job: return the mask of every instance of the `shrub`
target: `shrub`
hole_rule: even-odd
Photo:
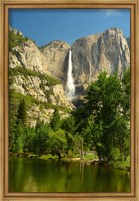
[[[10,31],[9,32],[9,49],[11,52],[13,48],[17,46],[19,46],[24,42],[28,40],[29,39],[22,36],[23,35],[15,34],[13,30],[12,30]]]

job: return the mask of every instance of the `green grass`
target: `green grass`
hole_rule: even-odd
[[[84,157],[84,159],[93,160],[98,159],[98,158],[94,152],[91,152],[87,153]]]
[[[58,108],[61,112],[62,111],[66,113],[70,113],[72,110],[69,108],[65,106],[58,106]]]
[[[57,79],[46,74],[43,74],[39,73],[38,76],[40,79],[41,80],[46,80],[47,82],[47,84],[45,85],[50,86],[54,86],[62,83],[61,82],[61,81]]]
[[[41,109],[45,109],[43,108],[48,109],[55,109],[55,107],[52,103],[46,102],[40,102],[40,105]]]
[[[69,151],[68,155],[64,156],[63,156],[62,160],[67,161],[69,161],[76,158],[80,158],[79,153],[77,154],[73,152],[70,150]],[[82,161],[87,162],[88,160],[92,160],[99,159],[95,156],[97,155],[93,152],[92,151],[90,155],[90,151],[89,154],[88,152]],[[59,158],[55,155],[56,156],[52,156],[52,154],[47,154],[45,155],[46,154],[42,155],[38,158],[45,160],[52,159],[57,159]]]
[[[15,68],[10,68],[9,71],[9,76],[11,76],[24,75],[25,77],[28,76],[35,76],[33,77],[38,76],[38,72],[31,70],[22,66],[18,66]]]
[[[38,158],[45,160],[52,159],[57,159],[57,156],[52,156],[52,154],[48,154],[46,155],[42,155]]]
[[[61,82],[61,81],[44,73],[37,72],[30,69],[26,68],[23,66],[18,66],[15,68],[10,68],[9,71],[9,77],[15,76],[22,75],[25,77],[29,76],[38,77],[39,77],[41,81],[45,80],[47,81],[46,84],[48,86],[54,86],[62,83]],[[42,84],[43,86],[43,83]]]
[[[70,113],[71,111],[71,109],[70,109],[65,106],[60,106],[54,105],[50,102],[40,102],[41,108],[44,109],[44,108],[47,109],[53,109],[54,110],[57,106],[59,110],[66,113]]]

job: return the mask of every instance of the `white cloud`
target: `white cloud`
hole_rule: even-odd
[[[122,14],[119,9],[103,9],[100,11],[104,16],[106,18],[113,16],[122,16]]]

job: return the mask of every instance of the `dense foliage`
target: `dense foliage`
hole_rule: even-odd
[[[121,82],[116,74],[109,77],[107,77],[106,73],[101,73],[97,81],[93,83],[89,86],[85,100],[83,106],[74,112],[74,114],[76,125],[76,129],[83,137],[84,141],[84,145],[88,145],[89,147],[95,149],[99,157],[100,161],[119,161],[126,160],[129,154],[130,150],[130,124],[129,126],[130,103],[129,99],[130,95],[130,90],[129,86],[130,80],[130,71],[127,71],[124,75],[122,82]],[[90,140],[92,143],[89,144]]]
[[[10,152],[19,153],[28,152],[38,154],[49,154],[56,155],[60,158],[65,156],[72,157],[79,155],[82,159],[87,151],[92,151],[97,154],[100,161],[114,166],[116,164],[118,165],[125,161],[130,154],[130,69],[123,74],[122,80],[119,79],[117,73],[108,77],[106,73],[101,73],[96,81],[91,83],[88,88],[82,106],[72,112],[70,116],[63,119],[60,116],[59,109],[56,107],[50,122],[46,124],[38,119],[38,121],[35,128],[30,128],[26,123],[26,108],[25,103],[22,99],[18,105],[17,114],[10,114],[14,120],[10,132],[12,132],[12,140],[10,140]],[[12,99],[11,98],[10,103],[11,105]]]

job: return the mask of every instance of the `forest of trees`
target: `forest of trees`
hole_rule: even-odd
[[[28,126],[27,107],[25,100],[21,99],[17,109],[17,116],[13,115],[11,110],[9,121],[13,121],[9,125],[9,151],[13,153],[30,153],[38,155],[47,154],[56,155],[59,159],[63,157],[74,157],[77,153],[82,159],[87,151],[93,151],[97,154],[99,161],[111,164],[116,161],[125,161],[130,154],[130,69],[124,72],[122,80],[121,78],[120,80],[117,74],[109,76],[105,73],[101,73],[96,81],[91,83],[86,91],[86,95],[81,106],[70,113],[69,117],[62,119],[59,112],[58,107],[55,107],[54,113],[49,123],[41,122],[38,118],[35,128]]]

